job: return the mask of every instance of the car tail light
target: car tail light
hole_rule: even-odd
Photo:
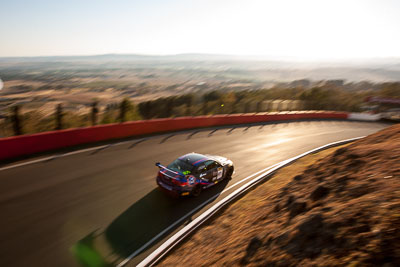
[[[171,182],[175,184],[176,185],[181,186],[185,186],[187,185],[187,181],[184,182],[179,180],[180,179],[176,179],[174,178],[170,180],[172,181]]]

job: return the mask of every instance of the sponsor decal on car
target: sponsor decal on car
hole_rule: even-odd
[[[217,169],[218,174],[217,175],[217,179],[220,179],[222,177],[223,173],[223,168],[221,167]]]
[[[188,178],[188,182],[191,186],[192,185],[195,183],[195,177],[192,175],[191,174]]]

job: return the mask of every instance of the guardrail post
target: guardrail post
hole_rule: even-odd
[[[165,117],[170,118],[168,117],[172,117],[173,114],[172,113],[173,109],[174,101],[172,97],[168,98],[168,99],[165,104]]]
[[[263,101],[259,101],[258,103],[257,101],[256,112],[258,113],[262,111],[262,107]]]
[[[192,102],[193,100],[191,96],[190,95],[187,99],[186,106],[186,110],[185,112],[187,116],[191,116],[192,114],[191,106],[192,108]]]
[[[282,111],[283,109],[283,100],[279,102],[277,107],[278,111]]]
[[[204,100],[202,108],[203,114],[203,115],[207,115],[208,111],[208,105],[207,101]]]
[[[250,111],[250,103],[251,105],[250,101],[247,101],[245,104],[244,113],[249,113]]]
[[[97,123],[98,107],[97,108],[98,102],[96,101],[92,103],[91,116],[91,122],[92,126],[95,126]]]
[[[20,106],[17,105],[12,108],[12,114],[11,118],[13,126],[14,135],[21,135],[22,133],[21,125],[20,120],[19,112],[20,110]]]

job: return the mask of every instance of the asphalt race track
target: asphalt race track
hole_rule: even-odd
[[[69,155],[59,155],[39,162],[8,168],[19,163],[17,162],[0,167],[0,266],[78,266],[70,250],[77,241],[89,236],[95,236],[101,251],[118,262],[130,255],[153,237],[214,195],[221,194],[216,199],[195,213],[181,221],[169,234],[178,229],[209,206],[241,185],[240,181],[252,174],[274,164],[330,142],[371,134],[388,126],[388,124],[344,121],[302,121],[238,127],[208,129],[155,136],[145,139],[132,139],[119,144],[114,144]],[[204,191],[199,198],[171,199],[159,191],[155,183],[157,168],[153,165],[157,161],[167,164],[176,158],[188,152],[195,152],[221,155],[233,160],[236,172],[231,180]],[[160,240],[132,260],[129,265],[137,263],[163,240]]]

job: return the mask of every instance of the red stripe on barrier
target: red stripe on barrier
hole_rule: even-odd
[[[311,112],[302,112],[243,114],[224,115],[189,117],[184,117],[168,119],[158,119],[143,121],[136,121],[117,124],[100,125],[92,127],[62,130],[5,138],[0,139],[0,160],[8,159],[20,156],[26,155],[83,144],[97,142],[101,141],[156,133],[177,131],[190,129],[228,125],[241,124],[256,123],[272,121],[297,120],[302,119],[347,119],[348,113],[330,112],[321,112],[313,111]]]

